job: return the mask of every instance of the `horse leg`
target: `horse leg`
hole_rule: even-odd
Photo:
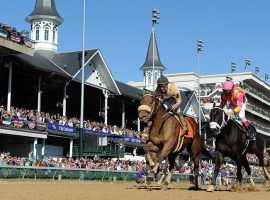
[[[198,190],[199,186],[198,185],[199,169],[200,160],[201,146],[201,140],[195,140],[195,137],[192,143],[191,149],[192,159],[194,166],[194,171],[193,169],[195,177],[194,178],[194,188],[189,188],[191,189]]]
[[[192,159],[194,166],[194,176],[195,174],[194,181],[194,188],[191,189],[198,190],[199,186],[198,185],[199,169],[200,157],[200,155],[192,155]]]
[[[253,181],[251,172],[248,161],[247,160],[246,155],[245,155],[242,160],[243,165],[248,175],[250,182],[251,185],[254,189],[255,187],[254,181]]]
[[[171,154],[168,156],[169,165],[169,169],[168,174],[163,184],[163,190],[166,190],[168,185],[169,185],[169,184],[171,180],[171,178],[175,164],[175,161],[177,154],[175,153]]]
[[[144,146],[145,156],[146,160],[147,160],[151,168],[155,166],[155,164],[152,157],[153,157],[153,153],[151,156],[151,153],[148,151],[154,152],[158,152],[159,150],[159,148],[151,142],[148,142],[147,145]]]
[[[170,160],[166,159],[164,168],[163,168],[161,177],[160,178],[158,182],[158,186],[159,185],[163,182],[163,180],[166,174],[168,169],[169,161]]]
[[[270,180],[270,176],[265,167],[264,160],[263,150],[260,151],[256,149],[255,154],[259,160],[259,162],[260,166],[263,168],[265,179],[266,177],[267,184]]]
[[[160,153],[157,157],[155,161],[155,165],[153,169],[150,174],[149,174],[147,178],[149,182],[150,181],[153,180],[158,170],[160,164],[163,160],[167,158],[169,154],[172,150],[174,143],[173,139],[172,139],[166,143],[163,147]]]
[[[243,160],[243,158],[238,158],[237,161],[237,179],[240,184],[242,184],[242,164],[241,160]]]
[[[215,189],[216,183],[216,179],[220,170],[221,166],[223,162],[224,157],[222,153],[218,151],[216,151],[216,157],[215,161],[216,163],[214,173],[214,177],[213,175],[211,185],[208,186],[207,191],[208,192],[213,192]]]

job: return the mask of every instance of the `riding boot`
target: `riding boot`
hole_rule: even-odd
[[[254,128],[249,124],[246,128],[246,129],[248,133],[248,137],[251,139],[249,140],[255,141],[256,139],[255,135],[256,135]]]
[[[181,124],[185,132],[185,134],[187,134],[189,130],[188,131],[188,127],[185,119],[182,113],[178,113],[178,114],[180,121]]]

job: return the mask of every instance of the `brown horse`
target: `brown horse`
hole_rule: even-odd
[[[198,125],[196,121],[192,118],[187,117],[186,120],[189,126],[189,133],[188,135],[192,134],[192,137],[185,137],[181,139],[179,137],[180,131],[183,130],[179,122],[175,116],[171,112],[167,112],[161,101],[157,96],[149,94],[145,94],[141,101],[141,104],[138,109],[139,118],[143,121],[147,123],[151,120],[151,124],[149,132],[149,140],[147,144],[149,151],[157,153],[157,155],[154,161],[155,164],[151,172],[148,176],[148,181],[153,180],[158,170],[160,163],[168,158],[169,162],[169,171],[167,176],[163,184],[165,188],[170,182],[177,154],[182,151],[186,148],[188,152],[192,154],[192,159],[194,164],[195,184],[195,188],[193,189],[198,189],[199,164],[200,160],[201,144],[201,140],[198,129]]]

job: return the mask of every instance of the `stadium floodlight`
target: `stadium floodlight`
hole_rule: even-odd
[[[247,70],[248,66],[252,65],[251,64],[251,61],[249,59],[245,59],[245,70]]]
[[[269,75],[267,74],[265,74],[265,80],[266,82],[269,78]]]
[[[260,67],[256,66],[255,69],[255,74],[258,74],[260,71]]]
[[[197,40],[197,53],[201,52],[202,51],[203,51],[204,46],[204,42],[201,40]]]
[[[231,73],[235,72],[236,70],[237,72],[237,66],[235,62],[231,62]]]
[[[153,25],[156,24],[160,23],[159,22],[158,20],[160,19],[159,15],[160,13],[157,9],[153,9],[152,12],[152,21]]]

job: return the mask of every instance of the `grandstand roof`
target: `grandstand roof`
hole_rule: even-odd
[[[55,64],[49,59],[43,56],[37,52],[35,52],[33,56],[30,56],[22,54],[14,55],[14,56],[22,62],[23,62],[43,71],[54,72],[58,74],[59,75],[67,77],[71,77],[71,75],[67,72]]]
[[[206,119],[203,112],[202,108],[199,109],[199,102],[197,98],[196,93],[193,91],[181,91],[180,93],[182,101],[180,108],[184,115],[196,118],[200,115],[199,114],[200,112],[202,122],[206,122]]]
[[[30,23],[34,20],[39,19],[50,19],[55,21],[59,24],[58,25],[62,24],[64,20],[63,19],[59,14],[57,11],[54,0],[37,0],[33,11],[26,19],[26,21]]]
[[[79,76],[79,72],[81,71],[81,51],[77,51],[64,53],[58,53],[48,56],[40,51],[36,51],[33,56],[23,55],[24,54],[13,55],[16,59],[32,67],[43,71],[52,72],[65,77],[76,80],[75,77]],[[115,81],[113,77],[102,56],[101,52],[97,49],[90,50],[85,50],[85,61],[86,65],[92,62],[97,68],[104,80],[105,84],[109,90],[116,94],[125,96],[134,99],[141,99],[142,95],[142,91],[139,89],[121,82]]]
[[[60,53],[56,54],[53,60],[57,65],[65,71],[67,72],[73,77],[81,68],[82,51],[73,51],[75,52]],[[85,59],[86,63],[90,58],[92,58],[94,54],[98,51],[98,49],[95,49],[91,50],[86,50],[85,53]]]
[[[193,94],[195,92],[191,91],[181,91],[180,93],[182,102],[180,108],[183,112],[184,111]]]
[[[141,99],[143,95],[143,91],[142,90],[129,85],[118,81],[116,81],[116,83],[122,95],[125,96],[135,99],[139,100],[140,99]]]

